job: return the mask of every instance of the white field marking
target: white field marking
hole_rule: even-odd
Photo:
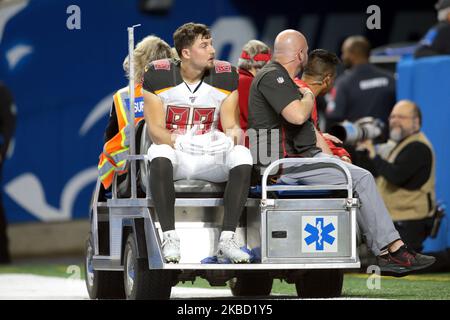
[[[54,277],[26,274],[2,274],[0,277],[0,300],[10,299],[15,300],[64,300],[68,299],[72,300],[89,299],[84,280],[74,279],[67,279],[59,277]],[[173,287],[171,298],[191,298],[228,297],[232,296],[230,289],[215,289],[195,288]]]
[[[0,277],[0,299],[35,300],[62,300],[71,299],[75,300],[84,299],[88,299],[88,295],[84,281],[53,277],[42,276],[26,274],[2,274]]]
[[[59,277],[54,277],[26,274],[0,274],[0,300],[80,300],[89,299],[84,280],[74,279],[67,279]],[[184,287],[173,287],[171,297],[173,299],[206,298],[227,298],[232,297],[231,291],[228,289],[188,288]],[[271,299],[295,299],[295,297],[277,294],[272,294]],[[360,300],[365,298],[350,297],[352,298],[341,297],[336,300]]]

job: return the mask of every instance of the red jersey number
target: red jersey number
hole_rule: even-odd
[[[189,120],[190,107],[186,107],[172,106],[167,106],[166,119],[166,128],[172,131],[180,131],[178,132],[183,133],[186,131]]]
[[[187,129],[194,125],[198,125],[199,129],[195,134],[202,134],[210,130],[214,121],[215,108],[195,108],[175,106],[171,106],[167,106],[166,119],[166,128],[172,131],[177,131],[181,133],[185,133]]]
[[[199,132],[196,133],[198,134],[202,134],[210,130],[214,121],[214,118],[215,108],[194,108],[193,120],[193,124],[195,124],[199,125]]]

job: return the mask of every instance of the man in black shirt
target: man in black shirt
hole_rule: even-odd
[[[381,120],[386,124],[393,105],[396,101],[395,80],[393,75],[388,72],[369,64],[370,48],[370,44],[367,39],[361,36],[351,36],[345,40],[342,46],[342,60],[344,64],[348,69],[344,74],[337,78],[335,86],[336,90],[333,110],[333,103],[329,104],[328,117],[330,124],[346,120],[354,122],[364,117],[370,116]]]
[[[414,54],[416,58],[439,55],[450,55],[450,0],[441,0],[435,5],[438,15],[438,24],[431,28],[420,42]]]
[[[311,90],[307,88],[298,88],[293,79],[306,64],[308,59],[308,47],[304,37],[290,39],[290,34],[280,34],[281,39],[277,44],[278,59],[271,62],[260,71],[261,75],[255,78],[251,86],[251,93],[249,97],[249,126],[257,131],[261,129],[280,129],[278,157],[297,156],[304,156],[311,157],[322,151],[315,146],[317,142],[315,129],[310,117],[315,98]],[[259,135],[258,140],[266,139],[270,151],[271,139],[270,130],[268,136]]]
[[[377,151],[371,141],[366,141],[360,144],[358,148],[367,150],[368,161],[365,166],[369,170],[377,177],[378,186],[388,209],[402,238],[406,240],[415,251],[422,251],[422,243],[428,235],[431,222],[429,218],[433,215],[435,208],[435,158],[432,145],[420,130],[422,121],[420,109],[413,101],[401,100],[394,107],[390,117],[390,141],[382,145],[377,145]]]
[[[1,170],[7,154],[7,151],[15,130],[15,110],[13,98],[7,87],[0,83],[0,182],[1,180]],[[0,193],[0,264],[5,264],[10,262],[10,255],[8,246],[7,227],[7,222]]]
[[[293,30],[284,30],[275,39],[273,61],[266,65],[256,76],[250,89],[249,106],[249,128],[256,130],[269,129],[273,134],[275,130],[281,130],[280,139],[283,157],[331,157],[323,152],[326,143],[316,131],[310,119],[314,96],[308,90],[300,91],[293,81],[298,72],[302,70],[307,62],[307,41],[300,32]],[[403,242],[393,224],[388,212],[378,191],[373,177],[368,171],[353,165],[343,162],[349,170],[352,176],[353,188],[358,194],[362,205],[357,216],[358,222],[366,239],[368,245],[375,255],[379,256],[379,263],[383,272],[404,275],[411,271],[425,268],[434,263],[435,259],[411,251]],[[316,167],[308,171],[302,170],[297,166],[288,166],[284,165],[282,174],[279,178],[279,183],[292,184],[302,183],[306,185],[323,184],[334,184],[339,185],[347,183],[345,176],[337,170],[327,167]],[[257,145],[258,149],[269,143],[263,135],[258,135]],[[257,163],[262,164],[259,158]]]

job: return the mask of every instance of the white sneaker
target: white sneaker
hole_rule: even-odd
[[[223,231],[221,234],[218,246],[217,254],[218,262],[221,263],[226,263],[230,261],[233,263],[250,263],[250,256],[246,252],[242,251],[238,245],[235,240],[235,232],[229,231]]]
[[[180,260],[180,240],[175,230],[171,230],[169,231],[163,232],[162,254],[167,264],[168,263],[178,263]]]

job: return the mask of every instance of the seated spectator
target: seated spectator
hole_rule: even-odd
[[[439,0],[435,7],[437,11],[438,19],[438,23],[429,30],[424,37],[420,42],[414,54],[416,58],[438,55],[450,55],[450,0]]]

